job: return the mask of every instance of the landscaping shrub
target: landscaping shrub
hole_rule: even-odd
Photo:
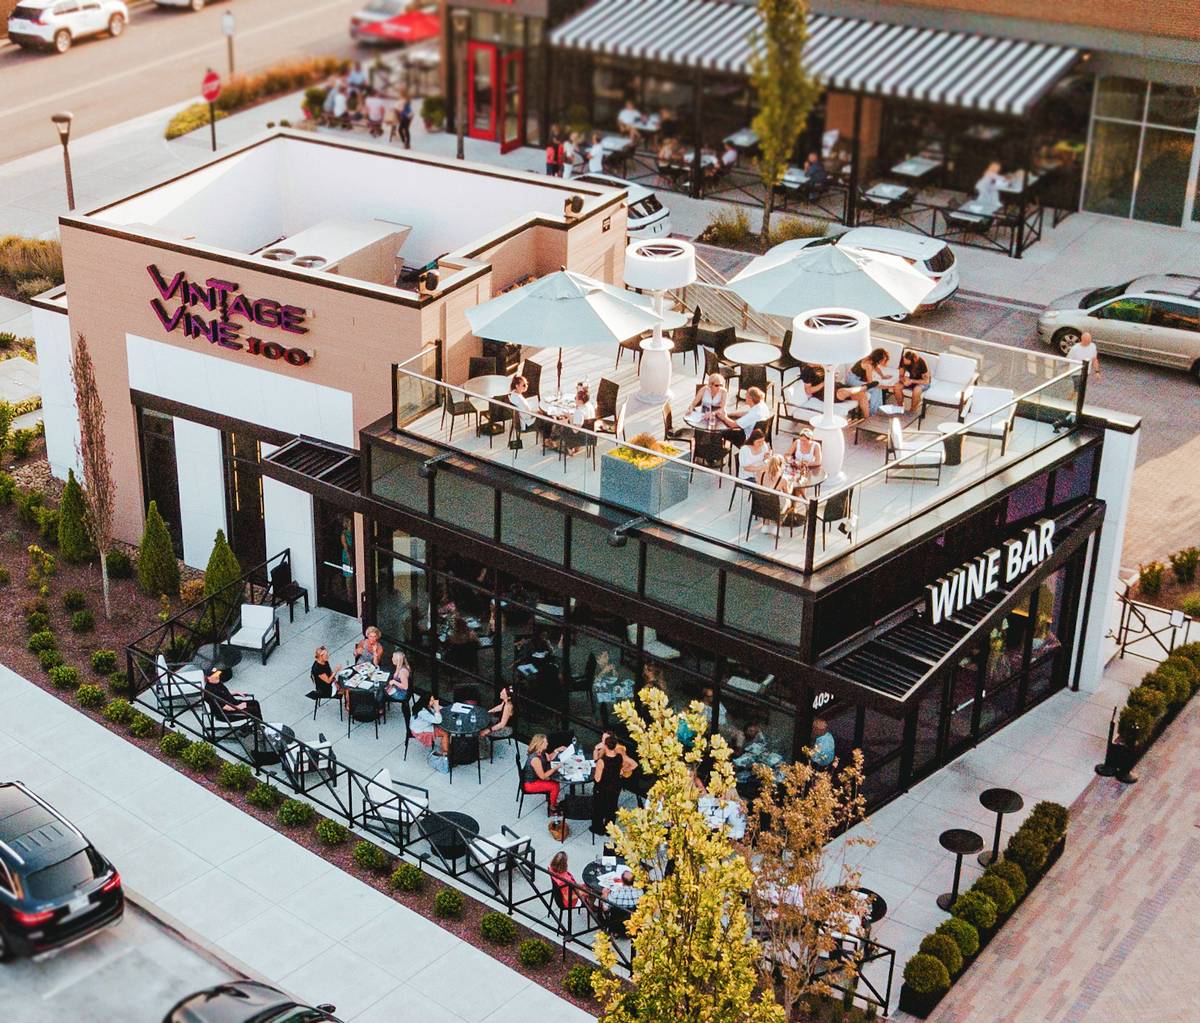
[[[137,712],[129,723],[128,728],[129,732],[136,738],[150,738],[159,727],[158,722],[151,717],[143,713]]]
[[[125,724],[133,717],[134,709],[128,701],[122,698],[114,698],[108,702],[103,711],[103,716],[111,722],[118,724]]]
[[[8,586],[11,580],[11,573],[7,566],[0,566],[0,586]]]
[[[992,900],[999,915],[1003,916],[1009,913],[1015,904],[1015,896],[1009,885],[999,876],[986,873],[972,885],[971,891],[979,892]]]
[[[1118,720],[1118,734],[1122,743],[1129,747],[1136,747],[1142,744],[1148,737],[1152,731],[1157,719],[1141,707],[1127,706],[1121,710]]]
[[[1025,894],[1028,888],[1026,876],[1020,867],[1014,862],[1006,860],[1000,860],[987,868],[985,876],[989,875],[999,877],[1007,884],[1013,895],[1015,900],[1019,901]]]
[[[128,554],[123,550],[114,548],[107,553],[105,559],[105,565],[110,579],[125,579],[132,578],[134,571],[133,564]]]
[[[61,652],[56,649],[41,650],[37,655],[40,667],[44,670],[48,671],[63,663],[63,658]]]
[[[223,530],[218,529],[205,571],[203,593],[206,598],[214,598],[205,613],[200,629],[204,634],[215,634],[218,629],[222,628],[242,602],[242,587],[235,585],[243,573],[237,558],[227,541]]]
[[[401,861],[394,870],[389,881],[390,886],[393,890],[407,892],[417,892],[423,887],[425,879],[423,871],[415,864],[405,861]]]
[[[32,489],[24,492],[18,490],[15,500],[15,505],[19,520],[32,528],[38,528],[37,510],[44,506],[45,495],[41,490]]]
[[[1039,801],[1032,809],[1022,828],[1035,830],[1056,841],[1066,833],[1069,822],[1069,809],[1063,805],[1049,801]]]
[[[247,801],[253,806],[266,810],[272,810],[279,806],[283,799],[283,795],[278,789],[266,782],[259,782],[247,795]]]
[[[786,241],[802,238],[817,238],[824,237],[827,232],[827,226],[825,222],[812,218],[805,218],[790,216],[779,216],[774,219],[769,237],[769,245],[773,246]]]
[[[517,933],[516,923],[504,913],[496,912],[490,912],[483,915],[480,921],[480,932],[483,937],[494,944],[503,945],[509,945],[515,940]]]
[[[194,770],[203,773],[213,769],[221,759],[213,746],[206,742],[200,741],[195,741],[190,743],[181,756],[183,762]]]
[[[951,977],[955,976],[963,969],[963,957],[957,943],[951,936],[935,933],[926,936],[922,941],[919,947],[920,953],[931,955],[940,960]]]
[[[209,125],[210,120],[208,103],[196,103],[190,105],[177,113],[170,119],[165,130],[165,136],[166,140],[172,140]],[[215,110],[215,117],[218,121],[228,116],[227,111]]]
[[[1136,687],[1130,691],[1127,697],[1127,706],[1139,708],[1145,711],[1152,718],[1156,720],[1165,714],[1168,703],[1168,695],[1162,689],[1149,685],[1144,684]],[[1169,681],[1164,679],[1164,684],[1163,688],[1170,689],[1174,688]]]
[[[949,936],[957,945],[963,958],[967,959],[978,953],[980,942],[978,930],[971,924],[965,920],[956,917],[952,917],[939,924],[934,933]]]
[[[574,964],[563,979],[563,987],[574,997],[585,999],[594,997],[594,990],[592,981],[595,968],[585,964]]]
[[[9,449],[15,459],[21,460],[29,456],[33,443],[37,436],[36,431],[29,429],[18,429],[11,434],[9,440]],[[33,294],[46,290],[51,285],[47,284],[47,286],[39,288]],[[57,531],[57,521],[55,527]]]
[[[1141,685],[1132,690],[1127,700],[1128,705],[1140,705],[1149,711],[1156,721],[1162,716],[1166,708],[1182,706],[1191,695],[1190,672],[1182,671],[1177,667],[1169,665],[1165,662],[1144,677]],[[1163,711],[1154,713],[1149,706],[1133,702],[1133,694],[1139,689],[1149,689],[1160,693],[1165,701]]]
[[[948,990],[950,985],[950,976],[946,966],[940,959],[930,954],[919,952],[910,958],[904,969],[904,981],[915,993],[926,994]]]
[[[32,652],[36,653],[46,650],[56,649],[57,643],[53,632],[48,629],[43,629],[32,634],[27,641],[27,648]]]
[[[90,661],[93,672],[98,675],[110,675],[117,669],[117,655],[114,650],[101,648],[92,652]]]
[[[1180,609],[1187,615],[1192,618],[1200,618],[1200,590],[1193,591],[1183,597],[1179,603]]]
[[[309,825],[315,815],[314,809],[310,804],[290,798],[284,800],[278,809],[276,816],[278,822],[286,827],[297,827]]]
[[[204,596],[204,578],[192,578],[183,581],[180,586],[180,606],[186,608],[200,602]]]
[[[79,686],[76,692],[76,699],[81,707],[92,709],[99,707],[105,702],[106,694],[101,686],[93,684],[84,684]]]
[[[316,836],[321,843],[328,846],[334,846],[342,844],[347,840],[349,833],[347,828],[339,823],[330,819],[324,818],[317,823],[315,830]]]
[[[317,86],[306,88],[302,102],[302,108],[311,119],[315,120],[320,117],[328,92],[327,87]]]
[[[1038,877],[1045,866],[1049,852],[1050,845],[1042,836],[1031,830],[1022,828],[1010,838],[1004,854],[1005,859],[1015,863],[1022,871],[1027,879],[1034,879]]]
[[[85,504],[83,491],[74,474],[73,469],[69,469],[68,478],[60,502],[57,541],[61,555],[67,561],[73,563],[81,563],[89,561],[95,556],[96,550],[86,526],[85,517]]]
[[[39,539],[48,545],[57,545],[60,515],[57,509],[42,506],[34,509],[34,513]]]
[[[1197,568],[1200,563],[1200,547],[1191,546],[1169,556],[1171,567],[1176,580],[1179,584],[1184,585],[1194,582],[1196,578]]]
[[[107,680],[110,691],[120,694],[129,692],[130,687],[128,677],[125,671],[118,670],[109,674]]]
[[[1197,671],[1200,671],[1200,642],[1193,642],[1175,648],[1172,654],[1173,657],[1179,657],[1188,660]]]
[[[518,948],[518,959],[521,965],[528,969],[540,969],[549,963],[553,955],[553,948],[546,942],[537,938],[531,938],[522,941]]]
[[[458,890],[444,886],[436,895],[434,901],[434,912],[435,916],[446,918],[455,918],[460,916],[464,907],[464,898]]]
[[[427,131],[440,131],[444,127],[446,116],[446,102],[443,96],[435,94],[423,98],[421,104],[420,115]]]
[[[50,618],[44,611],[35,611],[26,616],[26,625],[28,630],[31,634],[48,630],[50,623]]]
[[[358,842],[354,848],[353,855],[354,862],[361,868],[378,873],[387,870],[391,863],[391,859],[387,852],[370,841],[363,840]]]
[[[87,599],[83,592],[76,589],[66,591],[63,595],[62,600],[63,609],[69,612],[74,612],[80,610],[85,609],[87,605]]]
[[[49,607],[45,599],[39,596],[26,601],[22,606],[22,613],[28,618],[37,613],[48,614]]]
[[[236,791],[247,791],[255,782],[253,771],[249,765],[243,763],[226,761],[221,764],[218,774],[218,782],[222,787]]]
[[[952,915],[970,923],[980,931],[986,931],[995,926],[997,915],[996,903],[989,897],[979,892],[967,891],[959,896],[951,910]]]
[[[91,611],[85,609],[77,611],[71,614],[70,619],[70,627],[73,632],[79,633],[92,631],[94,628],[94,617]]]
[[[17,492],[16,487],[16,482],[10,474],[4,472],[0,472],[0,505],[7,506],[12,504],[15,498]]]
[[[160,751],[165,755],[172,758],[179,758],[190,744],[190,740],[183,734],[176,732],[168,732],[161,737],[159,744]]]
[[[1174,693],[1167,698],[1173,706],[1182,706],[1191,696],[1200,681],[1200,672],[1190,659],[1172,654],[1156,670],[1155,674],[1169,678],[1174,683]]]
[[[55,558],[38,545],[32,544],[26,548],[29,559],[29,567],[27,575],[27,582],[30,587],[37,589],[40,597],[47,597],[50,591],[49,586],[49,581],[55,570]]]
[[[148,509],[145,527],[139,548],[137,569],[139,584],[145,594],[154,597],[164,593],[172,596],[178,593],[180,573],[166,525],[158,510],[156,502],[152,500]]]
[[[1138,589],[1141,595],[1148,598],[1155,598],[1160,594],[1163,582],[1165,567],[1162,562],[1153,561],[1145,565],[1139,565]]]
[[[61,246],[58,240],[30,238],[10,234],[0,238],[0,278],[18,286],[24,281],[46,279],[50,282],[47,287],[64,283]]]
[[[58,689],[76,689],[80,682],[80,675],[78,669],[65,664],[61,664],[49,669],[49,678],[52,685]]]
[[[723,207],[712,214],[706,226],[698,237],[699,242],[721,246],[744,244],[751,234],[751,224],[745,211],[739,208],[733,209]]]

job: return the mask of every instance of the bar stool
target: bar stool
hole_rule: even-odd
[[[942,847],[956,855],[956,861],[952,891],[938,896],[936,901],[938,906],[945,911],[949,911],[958,897],[963,856],[979,852],[983,847],[983,838],[975,832],[964,829],[948,829],[941,834],[939,840]]]
[[[986,809],[997,814],[993,845],[992,850],[980,853],[977,861],[986,868],[999,859],[999,848],[1003,817],[1007,814],[1019,812],[1024,806],[1023,799],[1017,792],[1002,788],[993,788],[983,791],[979,797],[981,805]]]

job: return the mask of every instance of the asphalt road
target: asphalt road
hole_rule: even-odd
[[[6,1023],[146,1023],[159,1023],[167,1011],[185,995],[235,977],[237,973],[198,949],[129,902],[122,923],[52,957],[37,963],[22,959],[0,965],[0,1014]]]
[[[104,35],[80,41],[66,55],[24,50],[7,43],[0,46],[0,163],[43,149],[57,141],[48,118],[56,111],[66,109],[74,113],[73,135],[91,133],[198,95],[202,76],[210,65],[224,75],[227,70],[226,42],[220,27],[222,13],[229,7],[236,15],[235,59],[237,71],[259,70],[281,59],[304,55],[354,55],[357,50],[348,35],[349,16],[362,5],[362,0],[227,0],[195,13],[185,8],[162,8],[146,3],[131,4],[130,25],[119,39]]]

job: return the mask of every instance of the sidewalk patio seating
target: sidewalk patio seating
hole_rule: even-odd
[[[532,838],[518,834],[506,825],[502,825],[499,833],[486,837],[470,837],[467,842],[467,855],[470,866],[481,875],[496,893],[501,893],[501,878],[517,869],[533,884],[533,861]]]
[[[380,769],[366,785],[363,794],[363,826],[368,830],[382,830],[385,835],[398,835],[407,844],[413,826],[429,811],[430,797],[428,789],[406,783],[393,781],[389,769],[385,767]]]
[[[1001,455],[1005,454],[1009,437],[1013,429],[1016,407],[1012,403],[1015,395],[1012,388],[985,387],[975,387],[967,405],[966,414],[971,417],[976,417],[990,414],[988,418],[975,423],[965,432],[965,436],[982,437],[988,440],[999,439],[1001,443]]]
[[[262,664],[266,664],[269,654],[279,645],[280,637],[279,626],[273,606],[256,604],[241,604],[240,627],[231,636],[228,642],[230,646],[254,650],[260,653]]]

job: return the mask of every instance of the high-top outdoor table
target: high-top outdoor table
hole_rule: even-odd
[[[956,855],[956,863],[952,891],[938,896],[936,901],[938,906],[945,911],[949,911],[958,898],[962,860],[965,855],[977,853],[983,848],[983,838],[976,833],[965,829],[948,829],[941,834],[939,840],[942,847]]]
[[[862,886],[839,886],[838,890],[848,890],[866,901],[868,910],[862,919],[864,937],[869,938],[872,927],[883,919],[887,915],[888,905],[885,899],[875,891]]]
[[[765,342],[751,341],[738,341],[728,346],[723,353],[723,358],[727,361],[738,365],[747,366],[765,365],[780,358],[781,351],[779,347]]]
[[[491,719],[486,709],[480,706],[471,705],[465,710],[456,711],[452,708],[443,708],[441,723],[437,726],[449,735],[448,752],[449,781],[452,785],[455,747],[460,746],[470,740],[476,740],[476,762],[478,779],[481,783],[481,767],[477,742],[479,733],[490,725]]]
[[[1020,811],[1024,805],[1022,797],[1015,791],[1002,788],[991,788],[980,794],[980,803],[984,808],[997,814],[993,845],[992,850],[979,853],[978,862],[986,867],[999,860],[999,847],[1001,836],[1002,820],[1005,815]]]

